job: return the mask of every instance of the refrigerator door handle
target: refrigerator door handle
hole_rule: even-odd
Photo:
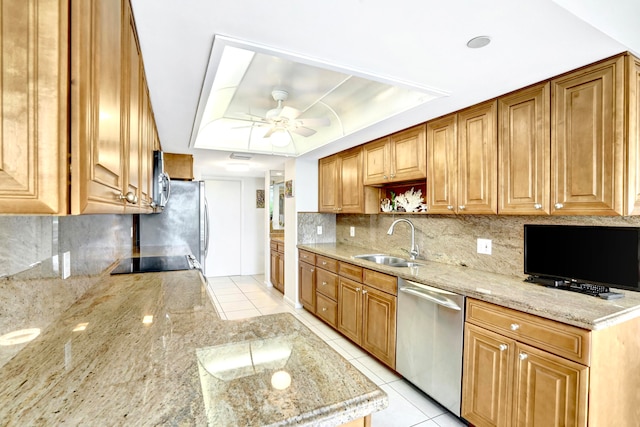
[[[204,199],[205,215],[205,219],[204,217],[205,223],[204,225],[205,229],[205,244],[203,262],[204,264],[204,260],[207,257],[209,248],[209,206],[206,197]]]

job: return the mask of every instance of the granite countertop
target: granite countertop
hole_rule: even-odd
[[[55,322],[0,369],[0,421],[10,425],[108,424],[153,425],[200,425],[233,426],[306,424],[319,425],[338,425],[380,410],[388,405],[388,398],[383,391],[289,313],[277,314],[241,320],[220,320],[210,300],[201,274],[195,270],[184,271],[106,276],[86,293]]]
[[[423,265],[416,267],[390,267],[354,258],[354,255],[372,253],[365,248],[344,244],[325,243],[321,244],[299,244],[298,248],[337,259],[367,268],[492,303],[590,330],[603,329],[635,317],[640,316],[640,292],[614,290],[624,294],[624,298],[613,300],[606,300],[578,293],[548,288],[540,285],[524,282],[525,275],[521,278],[482,271],[469,268],[422,260],[416,260]]]

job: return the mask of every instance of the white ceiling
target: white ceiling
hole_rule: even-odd
[[[333,66],[415,86],[441,89],[448,95],[343,137],[328,145],[302,155],[315,159],[494,97],[627,50],[640,55],[640,28],[637,24],[640,8],[639,0],[449,0],[398,0],[391,3],[386,0],[327,0],[320,2],[305,0],[132,0],[153,108],[163,149],[168,152],[195,154],[196,175],[227,175],[223,167],[230,153],[188,148],[214,37],[220,35],[257,44]],[[282,169],[283,157],[257,154],[251,159],[252,171],[239,173],[244,176],[262,176],[268,169]],[[489,35],[493,41],[486,48],[472,50],[466,47],[466,41],[478,35]]]

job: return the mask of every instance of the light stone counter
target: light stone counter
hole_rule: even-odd
[[[299,244],[298,248],[337,259],[367,268],[421,283],[528,313],[591,330],[602,329],[625,321],[632,318],[640,316],[640,292],[614,290],[624,294],[624,298],[613,300],[606,300],[574,292],[547,288],[543,286],[524,282],[524,276],[520,278],[492,273],[448,264],[419,260],[422,265],[418,267],[390,267],[354,258],[354,255],[372,253],[361,247],[331,243],[321,244]]]
[[[388,398],[384,392],[290,314],[278,314],[234,321],[220,320],[209,298],[200,272],[191,271],[106,276],[0,369],[0,425],[182,425],[249,426],[302,424],[335,426],[365,416],[388,406]],[[272,383],[285,389],[276,389]]]

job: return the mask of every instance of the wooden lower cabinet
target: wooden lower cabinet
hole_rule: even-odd
[[[284,293],[285,274],[284,265],[284,243],[273,239],[270,244],[270,280],[273,287],[282,293]]]
[[[361,338],[360,345],[366,350],[391,367],[395,369],[396,331],[396,309],[397,297],[386,293],[365,285],[362,292],[362,319]]]
[[[362,324],[362,298],[361,293],[363,285],[352,280],[340,277],[339,281],[338,300],[338,330],[358,345],[362,344],[360,341]]]
[[[477,426],[586,426],[588,377],[589,368],[476,326],[467,323],[465,334],[465,346],[462,417]]]
[[[316,301],[316,285],[315,266],[305,262],[299,262],[299,298],[304,308],[313,313],[315,313]]]

